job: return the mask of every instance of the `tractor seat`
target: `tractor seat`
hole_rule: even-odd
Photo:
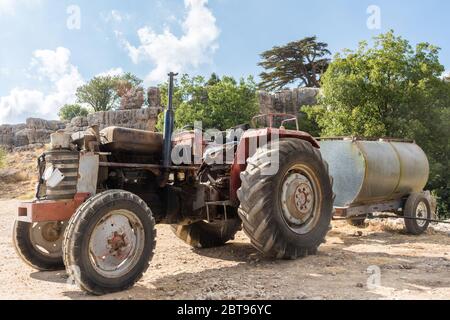
[[[102,150],[108,152],[128,152],[138,154],[148,155],[161,154],[163,149],[163,134],[154,132],[120,127],[109,127],[102,130],[100,133],[101,138]]]

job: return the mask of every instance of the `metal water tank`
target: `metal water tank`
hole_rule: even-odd
[[[412,193],[423,191],[429,177],[429,164],[426,154],[418,145],[411,141],[391,140],[360,140],[353,138],[332,138],[328,139],[320,139],[321,152],[324,158],[329,163],[330,174],[334,179],[334,191],[336,195],[334,207],[350,207],[399,199]]]

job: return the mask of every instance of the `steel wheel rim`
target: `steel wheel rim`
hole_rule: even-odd
[[[137,215],[130,211],[126,210],[114,210],[101,219],[94,228],[89,239],[89,257],[93,267],[101,276],[108,278],[117,278],[125,275],[131,271],[137,264],[143,252],[145,241],[145,234],[144,227]]]
[[[428,219],[428,210],[426,205],[424,202],[420,202],[417,206],[415,214],[416,219],[417,218],[424,219]],[[416,220],[417,225],[420,227],[424,227],[427,223],[427,221],[425,220]]]
[[[34,249],[38,252],[44,256],[51,258],[60,258],[62,255],[62,247],[64,230],[66,226],[66,222],[41,222],[31,224],[29,233],[30,241]]]
[[[290,168],[286,173],[282,181],[281,190],[280,205],[283,219],[290,229],[297,234],[305,234],[309,232],[314,228],[318,221],[320,214],[319,215],[321,196],[318,181],[314,173],[308,166],[297,164]]]

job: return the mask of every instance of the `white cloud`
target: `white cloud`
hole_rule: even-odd
[[[111,22],[121,23],[122,21],[131,19],[131,16],[128,14],[124,14],[117,10],[113,10],[107,13],[108,14],[101,13],[101,17],[104,21],[108,23]]]
[[[149,60],[155,64],[155,67],[148,75],[145,82],[148,84],[165,80],[168,72],[172,71],[183,73],[193,68],[197,68],[203,64],[211,63],[213,54],[218,48],[217,42],[220,32],[216,24],[216,19],[211,11],[207,6],[208,0],[184,0],[187,14],[182,24],[183,35],[179,37],[173,34],[169,28],[166,28],[163,33],[157,33],[149,27],[144,27],[138,30],[138,34],[140,45],[136,47],[129,43],[120,33],[116,32],[117,35],[126,49],[132,61],[136,64],[142,61]]]
[[[37,71],[39,75],[44,76],[54,81],[61,77],[68,72],[71,67],[69,62],[70,56],[70,50],[62,47],[58,47],[55,51],[49,50],[36,50],[34,53],[34,57],[32,60],[32,66],[36,66]]]
[[[39,4],[43,1],[41,0],[0,0],[0,16],[3,15],[15,15],[18,6],[27,6],[29,7],[34,6]]]
[[[51,86],[51,90],[47,93],[37,90],[17,88],[12,89],[7,96],[0,97],[0,123],[15,123],[22,122],[28,117],[40,117],[48,119],[56,119],[60,107],[67,103],[72,103],[76,101],[75,93],[77,88],[85,82],[76,67],[70,63],[70,50],[61,47],[54,50],[38,50],[34,52],[32,62],[32,69],[40,79],[48,80]]]
[[[119,67],[117,68],[113,68],[104,72],[97,74],[97,76],[110,76],[112,77],[122,75],[125,73],[123,69]]]

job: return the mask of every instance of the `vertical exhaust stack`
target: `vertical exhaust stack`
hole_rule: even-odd
[[[172,163],[171,159],[172,145],[172,136],[174,128],[174,120],[173,101],[174,83],[174,79],[178,74],[172,72],[168,74],[169,78],[168,97],[168,106],[165,112],[164,123],[164,135],[163,158],[163,166],[166,170],[170,167]]]

